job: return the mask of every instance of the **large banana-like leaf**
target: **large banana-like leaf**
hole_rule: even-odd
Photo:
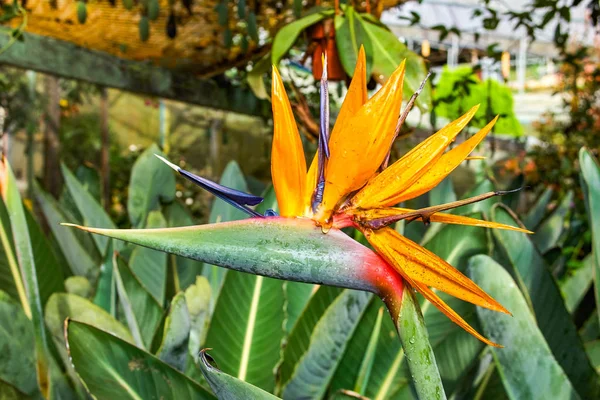
[[[35,347],[33,326],[31,322],[24,313],[22,307],[12,299],[4,292],[0,291],[0,321],[3,321],[3,327],[0,331],[0,347],[2,349],[2,361],[0,364],[0,381],[5,382],[26,395],[32,395],[38,391],[35,370]],[[0,393],[0,398],[3,398]]]
[[[560,238],[566,228],[564,224],[568,223],[567,219],[567,215],[572,206],[573,198],[573,192],[569,191],[563,198],[557,208],[537,227],[532,239],[540,252],[544,253],[557,245]]]
[[[194,284],[197,276],[202,274],[203,263],[186,258],[177,256],[173,256],[169,258],[170,264],[170,272],[176,273],[175,289],[180,290],[186,290],[189,286]],[[185,208],[179,201],[175,201],[164,208],[165,216],[169,227],[177,227],[194,225],[194,221]]]
[[[198,276],[195,283],[187,288],[185,292],[186,301],[190,315],[191,323],[189,342],[189,353],[196,362],[201,346],[205,341],[210,320],[210,308],[211,290],[210,285],[205,277]]]
[[[27,296],[27,303],[22,304],[32,322],[35,341],[36,367],[39,389],[43,396],[47,396],[50,384],[49,370],[54,364],[49,351],[48,341],[45,330],[41,296],[37,278],[38,274],[32,247],[26,215],[13,171],[7,160],[3,157],[2,174],[0,185],[2,197],[5,201],[7,212],[10,222],[16,257],[20,269],[20,273],[23,278],[23,283]]]
[[[586,207],[592,233],[592,245],[595,262],[595,295],[597,307],[597,312],[600,319],[600,283],[600,165],[588,148],[581,148],[579,156],[582,180],[582,188],[584,192]]]
[[[191,325],[191,320],[184,293],[180,291],[173,299],[164,325],[164,329],[160,346],[157,352],[157,357],[178,370],[183,371],[188,354],[188,348]]]
[[[549,187],[544,190],[544,191],[539,197],[536,202],[529,210],[523,218],[523,222],[526,227],[531,230],[535,231],[537,227],[546,215],[547,213],[547,209],[553,194],[553,189]]]
[[[358,59],[359,50],[363,45],[366,56],[366,75],[369,80],[373,67],[373,45],[370,37],[365,28],[361,17],[352,6],[345,6],[343,15],[336,15],[335,20],[336,39],[335,41],[341,63],[348,76],[354,76],[354,69]]]
[[[560,287],[561,292],[564,298],[566,308],[571,313],[576,309],[581,302],[591,286],[594,278],[594,267],[595,263],[592,255],[588,255],[583,261],[583,265],[575,270],[573,273],[561,282]]]
[[[538,327],[530,310],[517,285],[506,271],[492,259],[484,255],[479,255],[470,260],[469,275],[480,287],[507,307],[513,314],[512,316],[496,313],[480,308],[476,309],[487,337],[506,346],[502,349],[491,348],[505,386],[510,397],[514,399],[535,398],[576,399],[580,398],[563,370],[556,360]]]
[[[134,164],[132,169],[128,193],[127,210],[132,226],[137,227],[142,227],[146,221],[146,217],[149,212],[158,208],[161,202],[171,202],[175,197],[175,178],[171,170],[164,168],[164,164],[154,156],[156,154],[164,156],[156,144],[151,144],[138,158]]]
[[[284,294],[282,281],[249,274],[245,274],[233,271],[226,275],[212,318],[204,347],[213,348],[211,352],[220,362],[220,369],[226,373],[268,391],[273,391],[275,384],[274,370],[279,361],[281,343],[284,333]]]
[[[73,232],[69,232],[59,225],[66,220],[57,203],[51,196],[40,189],[36,187],[35,193],[39,204],[51,230],[60,248],[68,263],[73,274],[86,277],[94,285],[99,273],[99,269],[97,263],[89,254]]]
[[[130,268],[142,284],[158,303],[162,305],[165,301],[167,282],[167,255],[161,252],[141,247],[136,247],[132,252],[129,262]],[[153,229],[166,228],[166,222],[160,211],[151,211],[148,215],[146,228]]]
[[[290,379],[284,385],[282,393],[284,399],[296,399],[300,397],[322,398],[334,374],[346,348],[348,342],[368,305],[372,295],[364,292],[345,290],[331,304],[319,320],[311,334],[309,346],[296,365]]]
[[[149,349],[163,315],[163,310],[160,305],[144,287],[128,266],[124,260],[120,257],[113,256],[111,259],[119,298],[119,302],[124,313],[130,330],[138,345],[143,348]]]
[[[214,398],[209,392],[198,384],[152,355],[117,337],[90,325],[72,320],[68,324],[66,331],[66,337],[70,356],[75,369],[89,391],[94,397],[101,400],[130,399],[134,400],[153,399],[210,399]]]
[[[510,269],[514,274],[527,302],[531,304],[538,325],[556,359],[583,398],[594,398],[600,395],[600,385],[598,381],[598,376],[590,364],[581,340],[566,308],[557,284],[552,276],[546,263],[526,234],[514,231],[502,230],[494,230],[494,235],[510,264]],[[501,206],[497,206],[492,209],[492,221],[518,226],[518,222],[513,217],[511,213]],[[509,308],[511,312],[515,311]]]
[[[104,210],[104,209],[63,163],[61,168],[65,183],[76,206],[83,219],[82,222],[86,225],[107,228],[117,228]],[[100,254],[104,255],[107,249],[108,243],[108,238],[93,235],[93,239]],[[115,249],[119,250],[120,248]]]
[[[259,388],[225,373],[210,364],[213,359],[204,352],[201,353],[200,366],[202,372],[214,393],[221,400],[238,400],[242,399],[267,400],[278,399],[275,396]]]

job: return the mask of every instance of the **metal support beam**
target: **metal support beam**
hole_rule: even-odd
[[[106,53],[86,49],[64,41],[38,35],[25,33],[23,41],[18,41],[0,55],[0,63],[37,71],[61,77],[89,82],[106,87],[119,89],[145,95],[155,96],[208,107],[250,115],[263,116],[269,115],[270,104],[255,97],[251,91],[222,82],[196,78],[193,74],[174,71],[143,62],[125,60]],[[9,35],[0,35],[0,49],[7,45]]]

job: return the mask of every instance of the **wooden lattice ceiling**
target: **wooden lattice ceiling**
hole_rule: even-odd
[[[106,52],[124,59],[139,61],[150,61],[154,64],[203,76],[215,75],[232,66],[239,65],[267,50],[251,40],[246,49],[236,43],[228,48],[224,44],[224,31],[228,28],[235,34],[240,29],[244,30],[236,10],[241,0],[227,1],[229,9],[227,26],[220,25],[216,8],[219,0],[191,0],[191,15],[183,4],[184,0],[158,0],[159,14],[156,20],[150,21],[149,38],[145,42],[140,39],[139,26],[143,1],[136,0],[132,10],[125,9],[122,0],[116,0],[114,5],[108,0],[90,0],[86,2],[87,18],[84,24],[79,23],[77,12],[78,2],[74,0],[28,0],[25,5],[28,15],[26,32],[71,42],[84,48]],[[293,19],[291,8],[293,1],[269,1],[245,0],[246,8],[256,12],[258,26],[262,37],[273,35],[280,26]],[[166,32],[167,20],[172,11],[177,25],[177,36],[173,39],[169,38]],[[404,2],[401,0],[371,0],[373,9],[377,8],[377,2],[381,1],[384,9]],[[13,18],[11,24],[16,27],[21,21]],[[364,8],[364,3],[355,2],[357,7]],[[310,6],[315,2],[311,1],[305,7]]]

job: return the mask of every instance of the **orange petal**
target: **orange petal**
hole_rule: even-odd
[[[306,162],[301,140],[287,94],[277,68],[273,65],[272,84],[272,104],[274,127],[271,161],[271,168],[272,178],[281,216],[288,217],[303,215],[304,207],[303,197],[305,192],[306,178]]]
[[[414,198],[434,188],[468,157],[468,156],[475,148],[488,134],[498,119],[498,116],[491,121],[491,122],[470,138],[453,149],[442,155],[438,161],[434,163],[430,169],[419,179],[411,186],[396,197],[398,202]]]
[[[473,282],[459,271],[433,253],[404,237],[393,229],[386,227],[376,231],[368,230],[364,231],[366,238],[382,257],[404,277],[425,285],[433,287],[451,295],[479,306],[492,310],[510,314],[506,309],[486,293]]]
[[[354,75],[343,102],[337,117],[335,125],[331,133],[331,137],[336,137],[341,134],[340,131],[341,122],[353,116],[363,105],[367,101],[366,58],[364,47],[361,45],[359,52]],[[312,197],[316,184],[317,179],[318,157],[315,155],[307,173],[305,202],[309,212],[312,201]]]
[[[479,106],[475,106],[461,117],[449,124],[414,148],[404,156],[374,178],[360,191],[356,194],[352,200],[353,207],[364,209],[391,206],[398,203],[403,191],[407,190],[433,166],[435,162],[441,158],[445,150],[476,113]]]
[[[469,333],[481,341],[493,347],[503,348],[504,346],[494,343],[480,334],[472,327],[427,286],[416,282],[410,282],[412,286],[452,321]]]
[[[533,234],[533,232],[526,229],[505,224],[468,217],[464,216],[445,213],[436,213],[430,216],[430,222],[471,226],[518,231],[529,234]],[[380,218],[402,215],[403,214],[416,212],[415,210],[404,208],[378,208],[380,209],[360,210],[353,211],[353,214],[360,220],[367,221]],[[421,220],[421,218],[417,218],[416,220]]]
[[[383,87],[352,116],[344,119],[338,119],[330,141],[330,157],[326,170],[326,184],[322,203],[316,220],[324,221],[328,220],[336,206],[347,194],[360,188],[375,174],[389,150],[395,131],[402,99],[402,85],[405,69],[405,61],[398,68],[390,77]]]

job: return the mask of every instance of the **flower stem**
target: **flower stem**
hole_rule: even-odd
[[[390,298],[384,299],[393,319],[404,350],[405,356],[419,400],[440,399],[446,399],[445,393],[437,366],[434,353],[429,341],[428,334],[419,305],[411,288],[407,287],[402,293],[402,301],[394,301]]]

